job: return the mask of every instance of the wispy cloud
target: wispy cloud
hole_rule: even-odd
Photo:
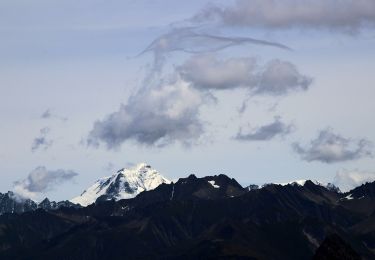
[[[295,128],[296,127],[292,124],[286,124],[282,122],[280,117],[275,117],[273,122],[262,126],[251,129],[251,131],[245,133],[241,127],[235,137],[235,139],[242,141],[267,141],[272,139],[278,136],[284,136],[291,133]]]
[[[282,44],[274,42],[263,40],[247,37],[234,37],[217,35],[198,31],[198,28],[194,27],[183,27],[181,28],[174,28],[169,32],[158,37],[144,50],[139,55],[149,52],[154,53],[154,70],[160,71],[168,53],[177,51],[194,54],[200,54],[218,51],[234,46],[249,44],[267,46],[290,50],[290,48]]]
[[[53,189],[58,185],[67,181],[71,180],[79,174],[71,170],[65,170],[61,169],[55,170],[47,170],[47,168],[43,166],[40,166],[35,169],[29,173],[29,174],[25,179],[14,182],[14,189],[15,193],[16,193],[22,197],[35,199],[39,194],[49,191]]]
[[[234,4],[225,7],[221,7],[214,5],[210,5],[193,17],[193,21],[204,22],[211,21],[229,26],[258,27],[262,28],[275,29],[303,28],[336,30],[348,32],[355,32],[362,28],[375,25],[375,2],[371,0],[288,0],[278,1],[272,0],[237,0]]]
[[[47,150],[48,148],[52,146],[53,142],[52,140],[48,139],[48,137],[47,137],[50,132],[50,128],[46,127],[45,127],[40,130],[40,133],[38,137],[34,138],[31,149],[32,152],[34,152],[41,149],[43,150]]]
[[[371,142],[365,139],[355,140],[348,138],[342,137],[341,135],[333,133],[333,129],[326,129],[320,131],[317,138],[312,140],[308,146],[303,146],[299,143],[295,143],[292,145],[293,149],[296,153],[300,155],[301,159],[309,162],[314,161],[319,161],[325,163],[331,163],[354,160],[366,157],[372,156],[372,146]]]

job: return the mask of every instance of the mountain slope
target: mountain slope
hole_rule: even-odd
[[[70,200],[71,202],[85,206],[92,204],[98,200],[100,201],[113,200],[111,199],[117,200],[133,198],[143,191],[152,190],[154,189],[163,183],[170,183],[170,181],[164,177],[157,171],[153,169],[148,165],[144,163],[141,163],[130,169],[121,169],[111,176],[102,178],[97,181],[90,187],[84,191],[81,195]]]

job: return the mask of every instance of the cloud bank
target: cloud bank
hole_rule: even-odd
[[[213,5],[208,6],[194,17],[193,20],[200,22],[214,21],[224,25],[233,26],[256,27],[272,29],[307,28],[312,29],[324,29],[340,31],[354,32],[364,27],[375,25],[375,2],[372,0],[285,0],[281,1],[273,0],[237,0],[233,5],[225,7],[221,7]]]
[[[348,138],[343,137],[340,135],[333,133],[332,129],[321,130],[316,139],[312,140],[308,146],[303,146],[299,143],[295,143],[292,145],[293,149],[296,153],[300,155],[301,159],[310,162],[315,161],[319,161],[325,163],[331,163],[347,161],[354,160],[366,157],[372,156],[372,143],[365,139],[355,140]]]
[[[280,117],[275,117],[274,122],[256,128],[247,133],[244,133],[242,128],[240,128],[236,136],[235,135],[235,139],[242,141],[267,141],[272,139],[278,136],[284,136],[292,132],[294,128],[294,125],[290,124],[286,124],[281,121]]]
[[[48,170],[43,166],[39,166],[31,172],[25,179],[18,181],[14,182],[14,192],[22,197],[35,199],[39,194],[49,191],[53,189],[58,185],[71,180],[79,174],[75,172],[70,170],[57,169],[59,170]]]

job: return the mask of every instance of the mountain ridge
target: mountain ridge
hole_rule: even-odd
[[[270,184],[258,189],[249,190],[241,186],[236,180],[224,175],[217,175],[198,178],[194,174],[170,184],[164,183],[152,190],[142,192],[136,197],[117,201],[111,200],[103,200],[82,208],[63,207],[52,211],[40,209],[22,214],[6,214],[0,217],[0,240],[3,246],[0,252],[1,259],[15,259],[27,256],[27,259],[78,259],[94,259],[153,258],[158,259],[199,258],[288,259],[311,259],[322,244],[324,249],[336,246],[337,242],[323,244],[330,235],[337,233],[340,249],[350,248],[364,259],[372,259],[375,251],[375,229],[370,227],[375,226],[374,207],[375,197],[365,195],[375,187],[375,182],[358,187],[358,192],[365,194],[364,198],[343,199],[346,195],[316,184],[312,181],[306,181],[303,186]],[[320,250],[319,255],[324,254],[328,250]]]

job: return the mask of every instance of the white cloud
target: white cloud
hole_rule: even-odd
[[[57,169],[59,170],[48,170],[43,166],[39,166],[31,172],[25,179],[18,181],[14,182],[14,192],[20,196],[26,198],[30,198],[35,199],[41,193],[51,190],[56,187],[56,185],[60,184],[66,181],[71,180],[79,174],[75,172],[70,170]]]
[[[337,172],[335,176],[333,181],[336,186],[339,186],[342,191],[348,191],[367,182],[371,182],[375,181],[375,172],[364,171],[354,170],[342,170],[338,172]]]

